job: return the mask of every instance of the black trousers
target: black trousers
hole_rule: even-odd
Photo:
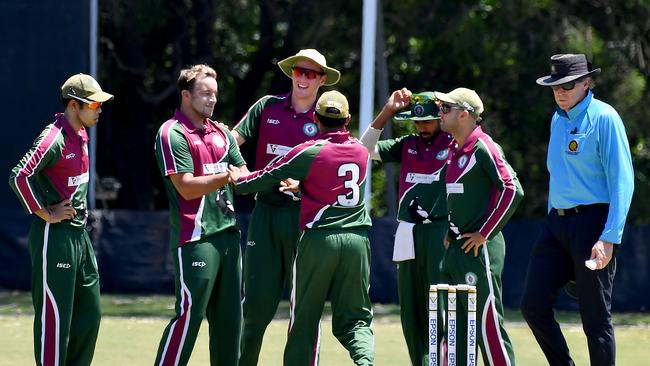
[[[590,258],[592,248],[602,232],[607,218],[608,204],[580,205],[577,210],[565,210],[560,217],[557,210],[552,209],[549,213],[531,254],[521,307],[522,313],[547,359],[550,365],[575,365],[569,354],[568,347],[559,325],[554,317],[553,307],[561,289],[571,280],[576,280],[579,309],[588,343],[591,365],[615,365],[615,341],[614,330],[611,319],[611,300],[613,281],[616,269],[615,248],[612,260],[604,269],[593,271],[585,267],[584,262]]]

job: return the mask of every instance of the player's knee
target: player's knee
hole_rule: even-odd
[[[546,311],[541,301],[540,301],[534,297],[524,295],[520,304],[520,310],[523,316],[527,320],[532,320],[537,318],[544,314],[545,310]]]

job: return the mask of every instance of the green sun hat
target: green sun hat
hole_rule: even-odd
[[[422,93],[413,94],[410,101],[409,110],[398,113],[393,117],[396,120],[410,120],[415,121],[439,119],[438,110],[433,92],[420,92]]]

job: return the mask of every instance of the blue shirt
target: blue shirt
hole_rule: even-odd
[[[634,188],[633,170],[629,145],[622,120],[613,107],[593,97],[590,90],[585,98],[567,113],[558,108],[551,121],[551,131],[547,159],[547,167],[550,173],[549,194],[549,207],[564,209],[582,205],[605,203],[610,204],[607,220],[599,240],[620,244],[622,235]]]

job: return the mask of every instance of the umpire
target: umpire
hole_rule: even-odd
[[[615,341],[611,315],[612,286],[616,269],[616,251],[621,239],[633,191],[633,171],[629,146],[622,120],[613,107],[595,98],[591,92],[592,76],[599,73],[600,69],[592,70],[584,54],[559,54],[551,57],[551,74],[537,79],[538,85],[551,86],[557,107],[551,121],[551,130],[547,159],[547,166],[550,174],[548,214],[531,255],[521,309],[523,314],[545,355],[550,365],[574,365],[560,328],[554,317],[553,306],[560,289],[571,280],[576,280],[579,309],[588,343],[591,365],[615,365]],[[584,263],[593,259],[591,269]]]

